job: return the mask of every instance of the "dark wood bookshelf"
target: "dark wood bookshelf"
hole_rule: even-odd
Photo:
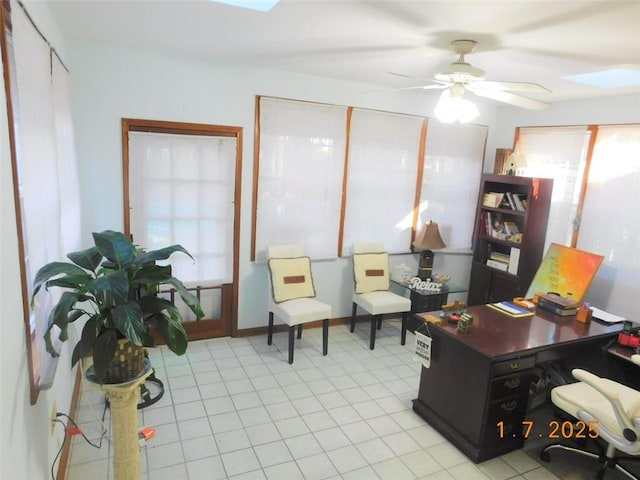
[[[509,300],[525,294],[540,264],[543,255],[553,184],[552,179],[490,174],[482,174],[476,213],[473,238],[473,251],[468,300],[470,306]],[[514,209],[506,199],[508,194],[515,194],[522,200],[526,200],[526,207],[522,210]],[[485,205],[485,194],[504,194],[502,202],[497,206]],[[516,226],[517,235],[510,231]],[[505,228],[504,223],[509,223],[510,228]]]

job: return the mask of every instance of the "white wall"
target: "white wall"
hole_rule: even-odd
[[[58,426],[54,435],[50,435],[49,417],[54,400],[58,411],[68,413],[73,383],[68,346],[64,351],[59,363],[55,384],[51,390],[41,392],[37,404],[31,407],[24,321],[23,319],[17,234],[13,196],[13,190],[6,110],[4,83],[0,80],[0,252],[2,259],[0,273],[0,417],[0,479],[35,480],[49,478],[51,463],[62,441],[62,428]],[[43,3],[27,3],[28,10],[43,32],[51,41],[59,52],[64,52],[65,46],[56,27]],[[13,9],[19,8],[14,2]]]
[[[73,104],[83,193],[85,234],[108,228],[123,229],[121,142],[120,119],[126,117],[240,126],[244,128],[241,223],[239,313],[239,329],[266,325],[267,279],[265,265],[250,263],[254,112],[256,95],[267,95],[344,105],[348,105],[429,116],[438,93],[430,96],[414,92],[362,93],[381,88],[366,85],[249,67],[227,66],[141,51],[114,48],[87,42],[71,42]],[[314,262],[313,269],[319,297],[332,304],[334,317],[350,316],[352,283],[350,265],[347,260],[339,260]],[[457,283],[466,285],[468,281],[469,256],[437,253],[435,270],[449,273]],[[481,107],[485,115],[478,123],[489,124],[494,109]],[[394,257],[391,264],[416,261],[410,255],[405,259]]]

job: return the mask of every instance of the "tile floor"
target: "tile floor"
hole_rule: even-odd
[[[186,355],[178,357],[164,347],[150,350],[149,354],[157,376],[165,385],[165,394],[159,402],[139,411],[139,425],[154,427],[157,435],[142,449],[142,478],[146,480],[289,479],[399,480],[408,479],[448,480],[558,479],[523,449],[479,464],[473,463],[413,412],[411,402],[417,395],[420,367],[412,358],[414,336],[409,334],[406,346],[399,345],[399,322],[386,320],[378,334],[375,351],[368,349],[368,324],[360,323],[352,335],[346,326],[331,326],[329,337],[329,354],[324,358],[321,353],[321,329],[308,329],[296,345],[294,365],[287,364],[287,333],[275,334],[273,345],[267,345],[266,335],[244,338],[228,338],[191,342]],[[93,448],[79,436],[74,437],[67,480],[111,480],[113,476],[110,440],[107,433],[100,449]],[[93,385],[84,384],[77,421],[89,438],[97,442],[102,428],[101,418],[104,408],[104,394]],[[104,421],[109,429],[109,410]]]

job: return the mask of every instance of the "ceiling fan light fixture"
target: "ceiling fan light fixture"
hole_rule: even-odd
[[[452,93],[450,89],[446,89],[442,93],[438,102],[434,110],[434,114],[438,120],[444,123],[453,123],[457,121],[460,123],[467,123],[473,120],[479,115],[479,111],[475,104],[465,98],[457,92]]]

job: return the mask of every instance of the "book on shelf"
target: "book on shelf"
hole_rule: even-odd
[[[489,255],[489,259],[502,262],[505,263],[509,263],[510,258],[509,255],[494,251],[491,251]]]
[[[512,317],[516,318],[532,316],[535,314],[531,311],[530,311],[511,302],[504,301],[500,302],[487,304],[487,306],[493,309]]]
[[[512,221],[505,220],[504,222],[503,220],[503,228],[504,232],[508,235],[514,235],[518,233],[520,233],[518,227],[516,223]]]
[[[520,211],[525,211],[525,207],[521,197],[524,194],[518,194],[514,193],[513,196],[513,200],[517,210]]]
[[[512,210],[516,210],[516,207],[513,199],[513,195],[512,192],[506,192],[506,196],[509,204],[509,206]]]
[[[483,206],[494,208],[499,208],[502,203],[504,194],[497,192],[488,192],[483,195]]]
[[[486,261],[486,265],[490,267],[498,269],[502,271],[508,271],[509,263],[491,259],[487,259]]]
[[[517,276],[520,254],[520,249],[516,247],[511,247],[509,258],[508,267],[507,272]]]

